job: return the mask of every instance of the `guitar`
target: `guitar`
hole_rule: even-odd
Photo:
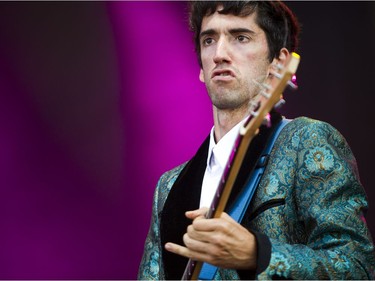
[[[268,84],[258,84],[261,89],[255,100],[250,103],[250,114],[241,128],[235,142],[218,186],[216,192],[205,218],[216,218],[220,217],[225,208],[247,150],[252,140],[258,133],[260,127],[273,107],[283,102],[282,95],[285,88],[288,85],[296,87],[291,80],[296,72],[300,60],[300,56],[292,52],[284,66],[278,65],[274,66],[271,72],[271,78]],[[197,280],[202,267],[203,263],[195,260],[189,259],[181,280]]]

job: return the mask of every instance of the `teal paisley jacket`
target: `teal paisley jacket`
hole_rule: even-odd
[[[373,243],[363,215],[368,206],[365,192],[360,183],[355,159],[343,136],[329,124],[304,117],[300,117],[289,123],[281,132],[271,153],[267,167],[249,208],[242,223],[246,228],[262,237],[258,242],[258,265],[257,271],[247,275],[235,270],[220,269],[214,279],[240,279],[246,276],[261,280],[284,279],[375,279],[374,270],[375,260]],[[151,225],[145,244],[144,254],[139,268],[138,279],[149,280],[165,279],[163,251],[160,223],[165,202],[176,181],[188,164],[184,164],[162,175],[157,185],[154,196]]]

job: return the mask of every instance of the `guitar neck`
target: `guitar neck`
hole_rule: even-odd
[[[206,215],[206,218],[216,218],[220,217],[225,208],[227,203],[236,179],[240,169],[247,150],[253,136],[249,136],[238,134],[227,163],[218,186],[214,197],[212,201],[209,209]],[[203,264],[202,262],[196,261],[190,259],[186,267],[183,275],[181,280],[197,280],[201,269]],[[252,116],[245,122],[247,123],[251,120]]]
[[[236,139],[227,163],[218,186],[216,190],[215,195],[212,201],[209,209],[206,215],[206,218],[216,218],[220,217],[225,208],[227,203],[233,187],[241,166],[244,157],[248,147],[249,143],[244,142],[244,136],[239,134]]]

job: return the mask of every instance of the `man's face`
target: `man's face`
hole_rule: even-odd
[[[255,96],[259,89],[254,80],[262,82],[268,75],[270,63],[268,59],[268,47],[265,32],[255,23],[256,13],[250,15],[245,17],[239,17],[230,14],[226,15],[215,12],[214,14],[203,18],[201,29],[200,40],[202,67],[200,74],[200,80],[205,83],[212,102],[215,107],[223,110],[249,107],[249,101]]]

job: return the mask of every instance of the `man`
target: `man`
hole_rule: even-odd
[[[354,158],[345,140],[338,131],[326,123],[302,117],[291,121],[281,132],[275,143],[262,179],[241,223],[237,223],[225,212],[217,219],[204,218],[240,127],[249,115],[249,103],[260,93],[258,84],[271,77],[273,64],[285,64],[291,52],[297,48],[298,25],[295,17],[283,3],[266,1],[239,1],[235,2],[191,2],[190,23],[195,35],[196,50],[201,68],[200,80],[204,82],[213,105],[214,126],[209,136],[190,161],[164,174],[159,181],[155,192],[151,227],[145,243],[145,250],[139,271],[138,279],[181,279],[189,258],[209,263],[219,268],[214,279],[373,279],[375,261],[372,240],[363,218],[363,213],[367,208],[366,196],[360,183]],[[283,117],[274,110],[271,114],[272,127],[262,126],[259,133],[251,143],[233,189],[228,206],[233,202],[244,185],[271,133]]]

